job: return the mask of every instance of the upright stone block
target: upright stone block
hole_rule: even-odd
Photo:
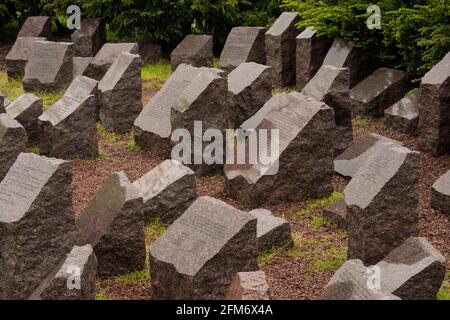
[[[51,17],[47,16],[29,16],[25,21],[22,27],[17,36],[18,37],[38,37],[51,38]]]
[[[273,216],[271,212],[267,210],[263,209],[250,210],[250,214],[254,216],[257,220],[257,228],[258,248],[260,253],[270,250],[274,248],[286,248],[292,245],[291,229],[288,221],[282,218],[277,217]]]
[[[339,228],[346,230],[347,228],[348,223],[347,216],[347,208],[346,204],[344,200],[341,200],[331,205],[327,206],[323,209],[323,216],[328,219],[335,223]]]
[[[27,139],[27,135],[25,129],[17,121],[13,119],[8,115],[4,113],[0,113],[0,181],[3,180],[10,168],[12,167],[20,153],[24,152],[26,149]]]
[[[106,38],[105,21],[101,18],[86,18],[81,21],[81,28],[75,31],[71,36],[71,40],[74,44],[74,55],[81,57],[94,57],[97,53],[106,42]]]
[[[18,37],[13,46],[7,55],[5,59],[6,63],[6,70],[9,78],[15,78],[22,79],[25,74],[25,68],[32,54],[33,46],[36,41],[43,41],[46,39],[42,37]]]
[[[252,216],[220,201],[209,197],[201,197],[195,201],[187,211],[156,241],[150,247],[150,271],[152,283],[152,291],[154,299],[223,299],[233,279],[237,272],[258,271],[257,255],[256,220]]]
[[[176,70],[180,64],[186,64],[191,65],[195,67],[209,67],[213,59],[213,36],[207,35],[198,35],[190,34],[185,37],[180,43],[172,52],[170,56],[171,62],[172,70]]]
[[[443,175],[434,183],[432,187],[431,202],[431,206],[432,208],[450,216],[450,170]]]
[[[265,273],[262,271],[257,271],[253,272],[238,272],[233,281],[225,298],[227,300],[270,300],[269,295],[269,286],[266,279]]]
[[[144,64],[151,64],[155,63],[159,61],[163,58],[162,46],[160,44],[154,43],[147,43],[139,40],[138,44],[139,48],[138,53],[141,57],[143,65]]]
[[[283,12],[268,31],[265,34],[266,60],[266,64],[272,68],[272,81],[275,86],[283,87],[292,85],[295,81],[296,40],[295,39],[298,33],[297,29],[295,25],[299,20],[299,12]]]
[[[385,126],[393,130],[415,136],[418,134],[419,110],[419,106],[420,90],[418,90],[410,95],[406,96],[402,99],[394,104],[392,106],[385,110]]]

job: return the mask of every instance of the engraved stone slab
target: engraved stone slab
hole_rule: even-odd
[[[384,115],[384,111],[390,106],[401,99],[409,90],[408,80],[405,72],[387,68],[380,68],[357,85],[350,91],[351,107],[353,114],[370,117],[380,117]]]
[[[47,16],[29,16],[25,21],[22,27],[17,36],[18,37],[42,37],[49,38],[51,35],[51,17]]]
[[[227,71],[231,71],[243,63],[249,62],[253,62],[264,65],[266,61],[265,44],[264,36],[266,29],[261,27],[235,27],[230,31],[220,57],[220,63],[219,61],[220,68]]]
[[[137,43],[105,43],[95,56],[92,61],[86,69],[83,75],[94,79],[100,81],[114,62],[122,52],[128,52],[133,54],[137,54],[139,49]]]
[[[183,214],[197,197],[195,176],[193,171],[176,160],[166,160],[132,184],[139,190],[144,202],[144,214],[147,219],[158,218],[164,223],[171,224]]]
[[[450,51],[440,62],[423,77],[420,88],[421,87],[419,109],[419,146],[422,151],[431,153],[435,156],[450,153]]]
[[[106,41],[106,37],[105,22],[102,18],[86,18],[81,21],[81,28],[75,31],[71,36],[71,40],[74,44],[74,55],[82,57],[92,57],[96,55]]]
[[[283,12],[266,33],[265,36],[266,58],[266,64],[272,68],[272,81],[275,86],[289,86],[295,82],[295,72],[296,68],[295,64],[296,54],[296,41],[295,39],[298,33],[297,29],[295,25],[299,20],[299,12]]]
[[[191,65],[195,67],[208,67],[213,59],[213,36],[207,35],[200,35],[188,34],[181,42],[172,52],[170,56],[171,60],[172,70],[176,70],[179,65],[183,63]]]
[[[150,246],[150,270],[152,282],[152,291],[154,299],[223,299],[233,279],[237,272],[258,271],[257,256],[256,218],[221,201],[210,197],[200,197],[191,206],[161,237]]]
[[[253,116],[272,96],[272,87],[270,67],[252,62],[248,63],[242,63],[228,75],[228,91],[230,92],[232,101],[232,109],[229,116],[230,121],[236,125],[242,124],[245,121]]]
[[[30,93],[26,93],[21,95],[6,108],[6,112],[14,119],[18,121],[25,129],[27,134],[29,144],[35,145],[39,145],[39,128],[38,117],[42,114],[43,110],[43,100]]]
[[[74,246],[70,252],[46,278],[41,284],[33,293],[28,300],[94,300],[96,291],[97,265],[97,260],[92,247],[90,244],[83,246]]]
[[[9,78],[17,78],[22,79],[25,73],[25,67],[31,56],[33,48],[34,41],[43,41],[47,39],[40,37],[18,37],[13,46],[7,55],[5,59],[6,63],[6,70]]]
[[[72,81],[73,71],[73,44],[65,42],[35,41],[32,47],[32,54],[25,68],[25,74],[23,80],[23,86],[26,91],[49,91],[51,92],[65,90]]]
[[[360,259],[366,264],[375,264],[410,237],[418,235],[418,202],[419,198],[418,187],[420,172],[420,153],[412,151],[395,143],[384,142],[387,145],[364,162],[344,191],[348,214],[348,259]]]
[[[269,295],[269,287],[264,271],[255,271],[253,272],[238,272],[229,288],[228,292],[224,300],[270,300]]]
[[[249,212],[257,219],[257,228],[258,248],[260,253],[278,247],[286,248],[292,245],[291,230],[290,226],[288,221],[282,218],[276,217],[269,211],[264,209],[256,209]]]
[[[96,256],[98,260],[98,276],[110,276],[122,274],[144,269],[146,256],[145,249],[145,228],[143,210],[143,201],[138,191],[130,182],[124,172],[119,172],[111,175],[96,194],[94,198],[82,213],[78,221],[80,233],[80,245],[92,244]]]
[[[445,214],[450,215],[450,169],[436,181],[432,186],[431,203],[432,208],[441,212]]]
[[[12,167],[20,153],[25,151],[27,142],[27,135],[25,129],[17,121],[13,119],[8,115],[4,113],[0,113],[0,181],[3,179],[11,167]]]
[[[335,223],[339,228],[346,230],[348,222],[347,221],[347,208],[346,204],[344,200],[342,200],[328,206],[323,209],[323,215],[328,219]]]
[[[126,52],[122,52],[99,83],[98,87],[101,92],[101,103],[99,115],[100,119],[108,131],[113,131],[122,133],[130,131],[136,118],[142,110],[142,85],[141,72],[142,62],[140,56]]]
[[[416,136],[418,133],[419,111],[419,106],[420,90],[415,90],[417,91],[412,94],[404,97],[404,98],[385,110],[385,126],[394,130],[408,134]]]
[[[0,246],[2,254],[0,258],[0,269],[2,273],[0,280],[0,299],[26,299],[39,285],[42,281],[65,256],[70,251],[74,244],[76,235],[75,218],[72,206],[72,163],[61,160],[49,158],[27,153],[21,153],[16,161],[0,184]]]

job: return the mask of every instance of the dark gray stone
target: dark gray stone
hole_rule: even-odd
[[[80,245],[92,244],[98,261],[98,276],[107,277],[123,274],[144,269],[146,256],[145,247],[145,227],[143,211],[143,201],[138,191],[130,182],[124,172],[119,172],[111,175],[96,194],[94,198],[80,216],[78,223],[80,234]]]
[[[450,51],[440,62],[423,77],[420,88],[421,87],[419,109],[419,146],[422,151],[438,156],[450,153]]]
[[[450,170],[443,175],[434,183],[432,187],[431,202],[431,206],[432,208],[450,216]]]
[[[263,108],[271,111],[254,114],[255,122],[251,118],[246,122],[246,126],[255,128],[252,133],[238,144],[244,143],[257,142],[259,129],[279,129],[279,154],[270,155],[270,150],[273,143],[268,133],[267,146],[267,166],[257,160],[258,163],[230,164],[225,165],[225,189],[228,195],[237,200],[247,207],[251,207],[288,202],[300,201],[310,198],[322,198],[328,196],[332,191],[331,181],[333,174],[333,159],[332,136],[328,133],[334,130],[334,117],[333,110],[323,103],[308,99],[298,93],[284,93],[274,96]]]
[[[408,92],[409,88],[408,79],[405,72],[387,68],[379,68],[375,72],[355,86],[350,92],[350,96],[351,102],[350,107],[354,115],[358,115],[366,117],[382,117],[385,110],[394,103],[398,101]]]
[[[258,249],[260,253],[279,247],[284,248],[290,247],[292,244],[291,229],[288,221],[282,218],[277,217],[273,216],[271,212],[267,210],[263,209],[258,209],[248,212],[252,215],[257,219],[257,227]]]
[[[141,74],[142,62],[140,56],[126,52],[122,52],[99,83],[98,87],[101,92],[101,103],[99,115],[100,119],[107,130],[123,133],[132,130],[134,121],[142,110],[142,83]]]
[[[213,59],[213,36],[207,35],[197,35],[191,34],[186,36],[176,48],[172,52],[170,56],[171,60],[172,70],[176,70],[179,65],[184,63],[191,65],[195,67],[209,67]]]
[[[91,245],[74,246],[71,251],[55,269],[44,280],[41,284],[33,293],[28,300],[94,300],[96,292],[97,266],[97,260]]]
[[[1,91],[0,94],[0,113],[4,113],[6,112],[5,107],[5,98],[6,98],[4,94]]]
[[[271,72],[270,67],[252,62],[241,64],[228,75],[228,89],[230,93],[232,101],[232,108],[230,111],[229,118],[230,122],[236,126],[241,124],[246,120],[252,117],[272,96],[272,91]]]
[[[74,79],[79,76],[83,75],[83,74],[93,59],[93,57],[74,57],[73,60],[73,77]]]
[[[0,299],[26,299],[73,247],[76,236],[75,217],[72,206],[72,163],[61,160],[43,157],[33,154],[23,153],[18,156],[16,161],[0,184],[0,249],[2,253],[0,257],[0,269],[2,273],[0,280]]]
[[[86,18],[81,21],[81,28],[75,31],[71,36],[71,40],[74,44],[74,55],[81,57],[92,57],[96,55],[106,41],[106,37],[105,22],[102,18]]]
[[[283,87],[291,85],[295,83],[296,57],[296,38],[298,31],[295,25],[299,20],[299,12],[283,12],[268,31],[265,34],[266,60],[266,64],[272,68],[272,81],[275,86]]]
[[[404,97],[404,98],[385,110],[385,126],[393,130],[405,133],[411,135],[416,136],[418,133],[419,111],[419,104],[420,90],[418,90],[410,95]]]
[[[122,52],[127,52],[133,54],[138,54],[139,48],[137,43],[105,43],[95,56],[84,72],[83,75],[94,79],[100,81],[106,73],[111,66],[116,60]]]
[[[269,295],[269,287],[264,271],[255,271],[253,272],[238,272],[234,278],[233,282],[232,282],[225,298],[225,300],[270,300]]]
[[[317,37],[317,31],[312,27],[308,27],[296,37],[296,88],[301,91],[305,86],[314,76],[320,68],[333,41],[330,39],[323,37]]]
[[[323,216],[330,220],[334,223],[340,228],[346,230],[347,228],[348,223],[347,218],[347,208],[346,204],[344,200],[341,200],[331,205],[327,206],[323,209]]]
[[[6,63],[6,70],[9,78],[15,78],[22,79],[25,74],[25,68],[32,54],[33,46],[35,41],[43,41],[47,39],[40,37],[21,37],[17,38],[13,46],[7,55],[5,59]]]
[[[257,255],[256,218],[221,201],[210,197],[200,197],[191,206],[161,237],[150,246],[150,269],[153,299],[223,299],[233,279],[237,272],[258,271]]]
[[[228,71],[231,71],[243,63],[250,62],[254,62],[260,64],[265,64],[266,60],[265,47],[265,35],[266,29],[261,27],[234,27],[229,34],[221,54],[219,64],[221,69]]]
[[[25,130],[20,124],[20,123],[13,119],[8,115],[4,113],[0,113],[0,181],[3,179],[9,170],[13,165],[17,159],[18,155],[26,150],[27,139],[27,135]]]
[[[364,162],[356,174],[344,190],[344,194],[348,212],[348,259],[360,259],[366,264],[375,264],[410,237],[418,236],[418,220],[419,182],[421,161],[419,152],[413,152],[406,148],[395,143],[384,142],[387,145]]]
[[[178,160],[166,160],[139,179],[132,184],[139,190],[144,202],[144,214],[147,220],[154,218],[159,218],[164,224],[171,224],[183,214],[197,197],[196,188],[196,182],[194,172],[190,169],[184,166]]]
[[[139,51],[138,52],[141,57],[143,65],[144,64],[150,64],[155,63],[162,59],[163,55],[162,50],[162,46],[159,44],[154,43],[138,42],[139,47]]]
[[[25,68],[25,74],[23,80],[23,88],[27,91],[47,91],[52,92],[65,90],[72,81],[73,73],[73,44],[65,42],[35,41],[32,47],[32,54]]]
[[[26,19],[19,32],[17,37],[40,37],[51,38],[51,17],[47,16],[31,16]]]

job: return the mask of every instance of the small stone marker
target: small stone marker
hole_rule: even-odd
[[[441,61],[422,78],[421,86],[419,110],[419,146],[422,151],[431,153],[435,156],[450,153],[450,59],[450,51]]]
[[[391,293],[399,297],[404,300],[435,300],[438,292],[444,280],[446,269],[446,259],[424,238],[412,237],[396,248],[381,261],[377,265],[380,271],[381,289],[384,292]]]
[[[249,212],[251,214],[257,219],[257,228],[258,248],[260,253],[266,251],[270,250],[277,247],[285,248],[292,245],[291,229],[288,221],[282,218],[276,217],[269,211],[264,209],[257,209]]]
[[[344,200],[340,200],[340,201],[328,206],[323,209],[323,216],[335,223],[339,228],[346,230],[348,225],[347,218],[347,208],[346,204]]]
[[[271,72],[270,67],[252,62],[241,64],[228,75],[228,91],[230,92],[233,106],[229,116],[231,121],[236,125],[240,125],[246,120],[252,117],[272,96],[272,91]]]
[[[119,172],[111,175],[96,194],[94,198],[82,213],[78,221],[80,233],[80,245],[92,244],[98,261],[98,275],[108,277],[144,269],[146,256],[145,247],[145,228],[143,210],[143,202],[138,191],[130,182],[124,172]]]
[[[450,169],[436,181],[432,186],[431,203],[432,208],[450,216]]]
[[[400,141],[393,140],[378,134],[372,133],[360,137],[361,138],[354,142],[341,154],[334,160],[334,168],[335,172],[345,177],[352,178],[367,159],[374,154],[380,152],[379,150],[386,146],[381,142],[390,142],[402,145]]]
[[[225,164],[225,190],[229,196],[239,201],[247,207],[298,201],[308,198],[321,198],[327,196],[332,192],[331,181],[333,173],[333,157],[332,138],[328,133],[334,131],[334,117],[333,110],[323,103],[307,99],[299,93],[280,93],[266,103],[274,108],[262,116],[258,113],[246,123],[251,127],[257,129],[235,148],[239,149],[239,145],[254,144],[258,143],[264,152],[257,152],[261,155],[252,163],[246,160],[244,164]],[[267,142],[258,142],[261,136],[260,129],[267,129]],[[276,143],[276,137],[277,131],[279,137],[278,152],[271,155],[271,149]],[[274,135],[274,141],[268,136]]]
[[[35,145],[39,145],[39,128],[38,117],[42,114],[43,110],[43,100],[30,93],[25,93],[20,96],[5,109],[9,116],[16,120],[25,128],[27,135],[28,139],[27,140],[28,144]]]
[[[314,76],[321,67],[327,53],[333,41],[324,37],[317,37],[317,31],[312,27],[308,27],[296,37],[296,88],[301,91],[305,86]]]
[[[264,65],[266,61],[265,44],[265,33],[266,29],[261,27],[235,27],[230,31],[220,57],[220,63],[219,61],[220,68],[230,72],[241,64],[248,62],[253,62]]]
[[[25,91],[48,91],[52,92],[59,91],[66,89],[72,80],[73,72],[73,44],[65,42],[35,41],[33,47],[31,56],[25,68],[25,74],[23,80],[23,86]]]
[[[272,68],[272,80],[274,85],[282,87],[291,85],[295,82],[296,56],[296,38],[298,31],[295,25],[299,20],[299,12],[283,12],[266,33],[265,36],[266,58],[266,64]]]
[[[141,70],[142,64],[140,56],[126,52],[122,52],[99,83],[98,87],[101,92],[101,103],[99,115],[100,119],[107,130],[122,133],[130,131],[136,118],[142,110],[142,87]]]
[[[419,106],[420,90],[415,90],[417,91],[412,94],[404,97],[404,98],[385,110],[385,126],[394,130],[415,136],[418,134],[419,110]]]
[[[29,300],[94,300],[96,291],[97,265],[97,260],[91,245],[74,246],[66,258],[46,278],[30,297]]]
[[[351,108],[353,114],[368,117],[380,117],[384,115],[384,111],[390,106],[401,99],[408,91],[409,87],[406,73],[402,71],[386,68],[379,68],[375,72],[355,86],[350,92]]]
[[[176,160],[166,160],[139,179],[132,184],[139,190],[144,202],[144,214],[147,220],[153,218],[159,218],[164,224],[171,224],[183,214],[197,197],[195,176],[193,171]]]
[[[172,70],[176,70],[179,65],[184,63],[196,67],[208,67],[213,60],[213,36],[207,35],[197,35],[191,34],[186,36],[176,48],[172,52],[170,56],[171,62]]]
[[[6,70],[9,78],[16,78],[21,79],[24,77],[26,64],[27,64],[32,54],[33,46],[36,41],[43,41],[46,39],[42,37],[21,37],[17,38],[13,46],[7,55],[5,59],[6,63]]]
[[[2,253],[0,260],[2,275],[8,275],[0,278],[0,299],[26,299],[40,284],[43,280],[65,256],[70,251],[74,244],[76,235],[75,218],[72,206],[72,166],[70,162],[52,158],[48,158],[28,153],[21,153],[16,161],[0,184],[0,234]]]
[[[141,57],[143,65],[144,64],[150,64],[155,63],[162,59],[163,55],[162,50],[162,46],[160,45],[161,44],[141,42],[142,41],[138,42],[139,49],[138,53]]]
[[[74,79],[79,76],[83,75],[83,74],[93,59],[93,57],[74,57],[73,60],[73,77]]]
[[[122,52],[128,52],[134,54],[138,53],[139,48],[137,43],[105,43],[100,50],[96,55],[83,74],[84,75],[93,79],[100,81],[106,73],[110,67],[115,61]]]
[[[75,31],[71,36],[71,40],[74,44],[74,55],[81,57],[92,57],[96,55],[106,41],[106,37],[105,22],[102,18],[86,18],[81,21],[81,28]]]
[[[0,181],[3,179],[9,170],[13,165],[17,159],[18,155],[26,150],[27,139],[27,135],[25,130],[16,120],[12,119],[9,115],[4,113],[0,113]]]
[[[252,272],[238,272],[230,286],[229,290],[224,300],[270,300],[269,295],[269,286],[266,279],[265,273],[262,271],[256,271]]]
[[[223,299],[236,273],[258,270],[257,258],[258,254],[256,233],[257,223],[254,217],[219,200],[208,197],[199,197],[179,219],[175,221],[163,235],[150,246],[150,269],[153,299]]]
[[[400,145],[387,142],[385,147],[365,161],[356,174],[344,190],[344,194],[348,213],[348,259],[360,259],[366,264],[375,264],[410,237],[418,235],[418,202],[419,198],[418,187],[421,165],[419,152],[414,152]]]
[[[47,16],[29,16],[25,21],[22,27],[17,36],[17,38],[22,37],[40,37],[51,38],[51,17]]]

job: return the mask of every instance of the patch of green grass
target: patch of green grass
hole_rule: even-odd
[[[112,160],[111,154],[110,156],[103,148],[99,147],[99,159],[104,160],[108,160],[108,161]]]
[[[272,90],[272,94],[274,95],[282,93],[288,93],[297,91],[297,88],[295,87],[274,87]]]
[[[132,142],[129,142],[127,146],[129,150],[130,150],[134,152],[139,152],[141,150],[141,146],[135,142],[134,141],[130,141]]]
[[[29,153],[33,153],[39,155],[40,155],[40,147],[38,146],[30,146],[28,147],[27,148],[27,152]]]
[[[333,192],[328,198],[324,198],[315,200],[308,204],[308,205],[305,209],[301,211],[296,213],[297,216],[302,217],[308,216],[312,213],[326,206],[331,205],[343,199],[343,194],[338,192]]]
[[[314,216],[310,224],[311,228],[315,231],[317,231],[319,230],[327,224],[328,222],[326,218],[322,216]]]
[[[118,283],[125,285],[143,285],[147,284],[150,280],[150,276],[149,271],[147,268],[143,270],[134,271],[130,273],[122,275],[116,276],[108,280],[113,282]]]
[[[98,284],[97,287],[98,292],[96,293],[95,300],[114,300],[108,296],[100,287]]]
[[[6,71],[0,71],[0,91],[7,97],[12,101],[24,93],[21,80],[17,79],[8,79],[8,77]]]
[[[286,254],[286,251],[282,248],[271,248],[273,249],[260,253],[260,254],[258,258],[259,265],[262,266],[264,265],[275,261]]]
[[[146,225],[146,242],[149,243],[156,240],[167,230],[167,226],[162,223],[159,218],[153,218],[148,221]]]
[[[117,144],[119,140],[114,132],[107,131],[105,127],[99,122],[97,124],[97,133],[100,139],[107,142],[109,144]]]
[[[313,272],[321,271],[334,271],[340,268],[347,259],[347,251],[345,248],[337,247],[331,247],[330,249],[324,250],[323,257],[318,257],[315,261],[313,265]]]
[[[54,93],[52,92],[48,92],[42,91],[44,92],[37,92],[34,94],[43,100],[44,108],[45,109],[46,109],[56,102],[57,100],[61,99],[64,94],[64,92],[58,92]]]
[[[450,300],[450,272],[447,273],[442,286],[437,294],[437,300]]]
[[[172,72],[170,63],[167,60],[163,59],[158,62],[153,64],[143,65],[141,72],[141,76],[143,81],[143,85],[144,89],[157,89],[161,88],[168,79]]]
[[[220,69],[220,63],[219,65],[220,60],[218,58],[214,57],[212,61],[209,63],[209,67],[211,68],[215,68]]]
[[[369,125],[371,121],[370,119],[366,118],[356,118],[352,120],[353,127],[365,127]]]

